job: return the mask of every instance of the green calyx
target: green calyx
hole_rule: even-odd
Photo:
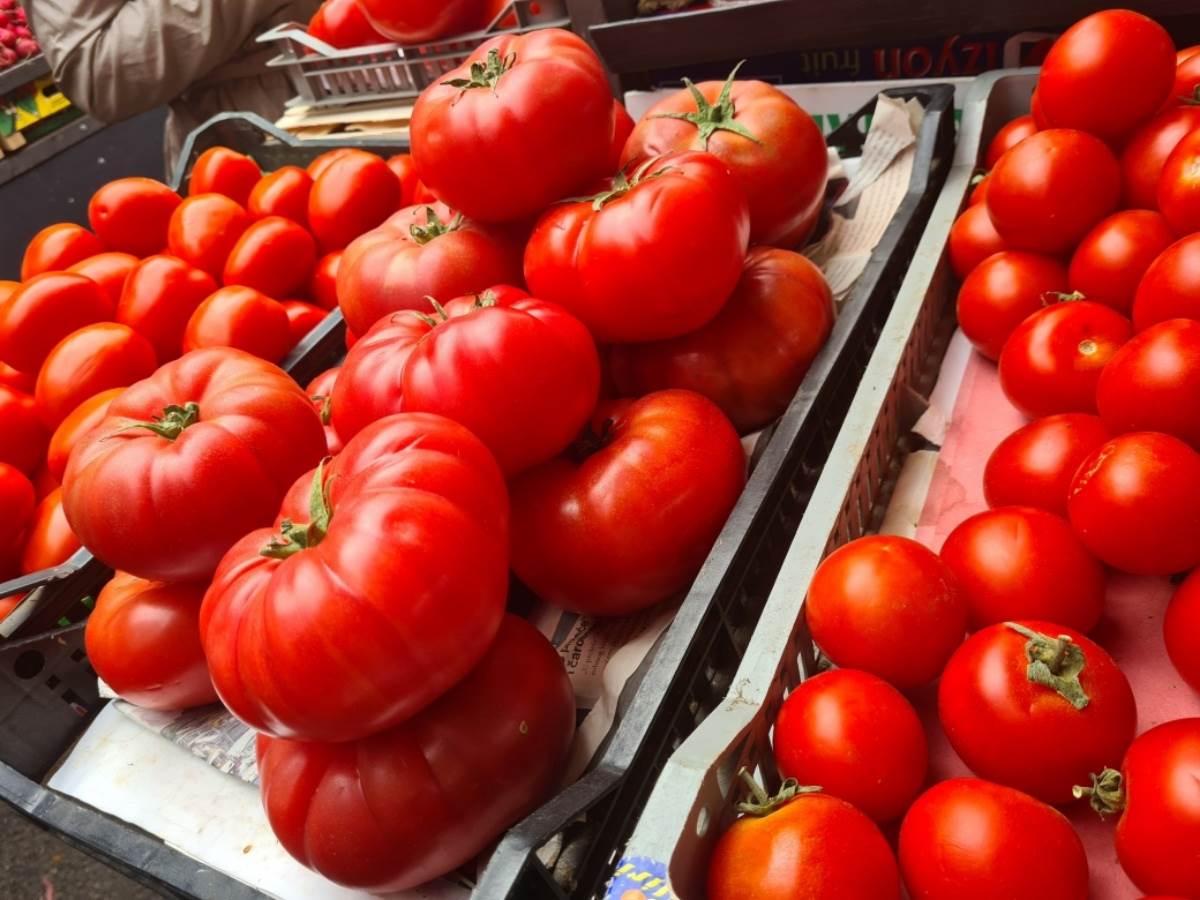
[[[1082,651],[1068,635],[1061,635],[1055,638],[1009,621],[1006,627],[1026,637],[1025,654],[1028,660],[1027,677],[1030,682],[1052,689],[1078,710],[1086,708],[1091,701],[1080,683],[1080,676],[1086,666],[1086,660]]]
[[[331,396],[322,395],[310,396],[310,400],[315,404],[319,403],[321,405],[319,414],[323,425],[327,426],[331,424],[331,406],[332,400]]]
[[[281,534],[270,541],[260,552],[260,556],[283,560],[303,550],[317,546],[327,534],[332,515],[327,486],[324,476],[326,460],[322,460],[315,472],[310,493],[309,505],[311,522],[305,523],[297,523],[285,519],[281,524]]]
[[[1083,301],[1087,299],[1083,292],[1075,291],[1069,293],[1053,291],[1043,293],[1040,298],[1043,306],[1049,306],[1061,303],[1066,303]]]
[[[697,108],[696,112],[682,113],[664,113],[656,114],[651,118],[669,118],[689,122],[698,129],[704,149],[708,149],[711,138],[717,131],[725,131],[733,133],[761,145],[761,141],[736,120],[736,112],[731,95],[731,90],[737,74],[746,60],[742,60],[734,68],[726,80],[716,103],[711,105],[701,92],[690,79],[684,77],[683,81],[695,101]]]
[[[417,244],[422,246],[441,236],[459,229],[463,223],[463,216],[459,212],[450,223],[443,223],[432,207],[426,207],[426,225],[412,224],[409,229],[411,237]]]
[[[433,314],[423,313],[416,310],[409,311],[427,326],[432,329],[444,322],[449,321],[449,316],[445,309],[436,298],[426,294],[425,299],[429,301],[434,310]]]
[[[182,406],[170,405],[165,408],[162,416],[157,417],[151,422],[138,423],[128,427],[132,429],[140,428],[148,430],[159,436],[171,441],[177,439],[182,432],[199,421],[199,405],[194,402],[189,402]]]
[[[1092,808],[1103,818],[1121,812],[1125,807],[1126,800],[1122,777],[1119,771],[1107,767],[1100,774],[1091,774],[1092,786],[1075,786],[1071,792],[1076,799],[1087,797]]]
[[[496,295],[492,290],[488,289],[476,295],[476,298],[473,305],[475,309],[481,309],[490,308],[496,306],[498,299]]]
[[[797,797],[805,794],[821,792],[822,788],[815,786],[801,786],[795,778],[790,778],[784,781],[778,793],[772,796],[757,782],[747,768],[743,767],[737,775],[746,785],[750,793],[750,798],[738,803],[736,808],[739,813],[757,817],[763,817],[786,805]]]
[[[502,58],[497,49],[490,49],[485,60],[472,63],[469,70],[469,78],[452,79],[441,83],[444,85],[458,88],[463,92],[474,89],[487,89],[495,93],[498,84],[501,77],[512,68],[516,61],[516,54],[512,53]]]
[[[646,173],[656,160],[650,158],[640,165],[634,172],[632,176],[627,176],[625,172],[621,171],[613,178],[611,186],[606,190],[591,196],[572,197],[562,201],[563,203],[576,202],[587,202],[591,204],[593,210],[598,212],[608,203],[628,193],[640,184],[653,178],[661,177],[671,171],[672,167],[666,166],[649,174]]]

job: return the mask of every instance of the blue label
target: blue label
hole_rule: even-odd
[[[627,857],[620,861],[609,884],[605,900],[679,900],[667,882],[666,865],[658,861],[642,857]]]

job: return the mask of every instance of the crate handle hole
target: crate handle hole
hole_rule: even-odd
[[[708,832],[711,822],[711,817],[707,807],[701,807],[697,815],[695,829],[697,837],[704,838]]]
[[[32,679],[38,676],[45,666],[45,657],[39,650],[27,650],[14,661],[14,672],[19,679]]]

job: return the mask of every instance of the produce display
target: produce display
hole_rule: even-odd
[[[0,72],[9,67],[40,52],[40,46],[30,29],[27,14],[17,0],[0,0]]]

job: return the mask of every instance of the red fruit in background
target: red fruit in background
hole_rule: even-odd
[[[422,43],[479,30],[488,24],[493,8],[493,0],[408,0],[404,3],[393,0],[358,0],[358,5],[374,29],[391,40],[404,44]]]
[[[20,569],[23,574],[29,574],[62,565],[81,549],[82,545],[66,518],[62,501],[62,488],[57,488],[45,496],[38,504],[21,558]]]
[[[308,202],[313,180],[306,170],[296,166],[286,166],[262,177],[255,186],[248,199],[247,211],[255,220],[275,216],[283,217],[305,227],[308,223]]]
[[[375,30],[367,19],[357,0],[325,0],[309,22],[308,32],[311,36],[340,49],[388,43],[389,39]]]
[[[1139,128],[1126,143],[1121,156],[1123,206],[1135,209],[1157,209],[1158,185],[1165,162],[1172,151],[1182,138],[1200,125],[1200,106],[1179,106],[1163,112]]]
[[[609,168],[614,171],[618,170],[621,166],[621,158],[626,144],[635,127],[635,123],[625,107],[619,100],[614,99],[613,105],[614,122],[612,144],[609,161]]]
[[[78,225],[70,223],[60,223],[48,226],[37,233],[26,247],[21,266],[21,281],[26,282],[40,274],[51,271],[63,271],[78,262],[101,253],[106,249],[95,235]]]
[[[328,311],[308,303],[296,300],[286,300],[279,303],[288,318],[291,341],[290,347],[294,347],[328,315]]]
[[[39,503],[43,500],[51,493],[55,490],[60,487],[59,481],[50,473],[45,465],[39,467],[32,479],[36,496]]]
[[[252,221],[244,209],[231,199],[220,194],[212,193],[188,197],[173,214],[168,231],[168,246],[170,254],[206,272],[214,278],[221,278],[228,256]]]
[[[245,231],[231,250],[224,267],[223,280],[226,286],[240,285],[253,288],[273,298],[284,298],[292,295],[307,283],[317,258],[316,244],[307,230],[289,219],[273,216],[255,222]]]
[[[979,204],[985,201],[989,176],[984,174],[982,177],[977,176],[974,182],[974,186],[968,199],[968,204],[972,206]]]
[[[335,367],[320,374],[309,383],[306,390],[318,413],[325,429],[326,441],[329,455],[334,456],[341,452],[344,443],[332,424],[331,418],[332,396],[341,367]]]
[[[22,372],[0,361],[0,387],[7,387],[22,393],[32,395],[36,381],[36,375]]]
[[[57,482],[61,482],[67,466],[70,453],[74,447],[95,429],[103,420],[112,401],[124,391],[124,387],[117,387],[102,391],[86,399],[62,420],[51,436],[47,450],[45,468],[50,476]]]
[[[225,147],[214,147],[201,154],[194,165],[189,178],[188,197],[212,193],[222,194],[244,208],[252,191],[262,176],[259,165],[250,157]]]
[[[388,166],[400,181],[401,191],[400,208],[410,206],[417,202],[415,198],[419,181],[416,171],[415,164],[410,154],[404,153],[392,156],[386,160]]]
[[[172,256],[160,255],[143,260],[130,275],[116,310],[116,321],[129,326],[152,343],[160,364],[176,358],[182,353],[183,338],[189,319],[202,302],[218,290],[219,285],[208,273]]]
[[[103,289],[115,309],[120,298],[127,278],[139,262],[138,258],[130,254],[121,252],[106,252],[87,259],[73,265],[66,271],[89,278]]]
[[[1177,56],[1176,72],[1172,90],[1168,98],[1168,104],[1192,102],[1197,101],[1197,89],[1200,85],[1200,60],[1194,52],[1181,59]],[[1187,51],[1180,51],[1180,56]]]
[[[183,337],[183,350],[185,354],[201,348],[232,347],[272,363],[276,363],[283,359],[291,345],[291,326],[286,312],[278,302],[251,288],[239,286],[221,288],[202,302],[189,319]]]
[[[307,173],[314,181],[324,173],[332,163],[343,156],[357,152],[354,148],[340,147],[320,154],[311,161],[306,168]]]
[[[977,265],[990,256],[1008,248],[993,226],[985,204],[976,202],[972,199],[972,205],[962,212],[953,224],[949,234],[948,249],[953,270],[960,279],[964,279]]]
[[[1200,692],[1200,575],[1194,572],[1177,588],[1166,611],[1163,622],[1164,642],[1169,658],[1182,679],[1194,690]]]
[[[336,251],[320,258],[315,264],[309,283],[309,294],[315,304],[323,309],[332,310],[338,307],[337,290],[337,277],[343,253],[342,251]]]
[[[167,247],[167,230],[172,214],[182,201],[181,197],[163,183],[149,178],[132,177],[115,180],[101,187],[91,198],[88,208],[89,223],[96,235],[108,249],[143,257],[162,252]]]
[[[32,477],[40,465],[50,436],[40,417],[33,397],[5,386],[0,386],[0,462],[10,465]]]
[[[1171,245],[1154,260],[1140,282],[1135,297],[1133,311],[1133,323],[1136,331],[1142,331],[1157,323],[1174,318],[1200,319],[1200,234],[1185,236]]]
[[[1084,299],[1111,307],[1126,316],[1130,315],[1138,286],[1150,265],[1177,238],[1164,217],[1156,211],[1134,209],[1116,213],[1097,224],[1082,240],[1072,256],[1069,269],[1070,290],[1083,294]]]
[[[1067,269],[1053,258],[1025,252],[1006,251],[990,256],[974,268],[964,281],[957,298],[957,317],[963,332],[980,353],[996,361],[1009,337],[1027,317],[1040,310],[1052,299],[1049,295],[1065,292],[1068,280]]]
[[[50,272],[33,278],[0,302],[0,359],[23,372],[36,373],[51,350],[62,338],[83,326],[111,319],[114,309],[109,297],[99,285],[84,276],[60,272]]]
[[[308,221],[312,232],[326,252],[342,249],[356,238],[380,224],[400,206],[401,184],[395,174],[381,158],[365,151],[350,151],[333,159],[315,180],[309,196]]]
[[[1014,118],[999,129],[987,147],[984,158],[984,168],[989,170],[993,168],[1001,156],[1009,149],[1019,143],[1027,137],[1039,130],[1032,115],[1025,115]]]
[[[1171,152],[1163,166],[1157,189],[1157,205],[1173,229],[1180,234],[1189,234],[1200,230],[1200,134],[1192,132],[1183,137]]]
[[[19,560],[28,530],[33,520],[35,505],[35,493],[33,485],[23,472],[4,462],[0,462],[0,508],[5,512],[0,518],[0,581],[5,581],[19,574]]]
[[[126,387],[152,374],[158,366],[154,349],[146,339],[126,325],[107,322],[86,326],[69,335],[56,345],[47,357],[39,373],[35,393],[39,414],[48,428],[54,429],[80,404],[97,393],[118,387]]]

